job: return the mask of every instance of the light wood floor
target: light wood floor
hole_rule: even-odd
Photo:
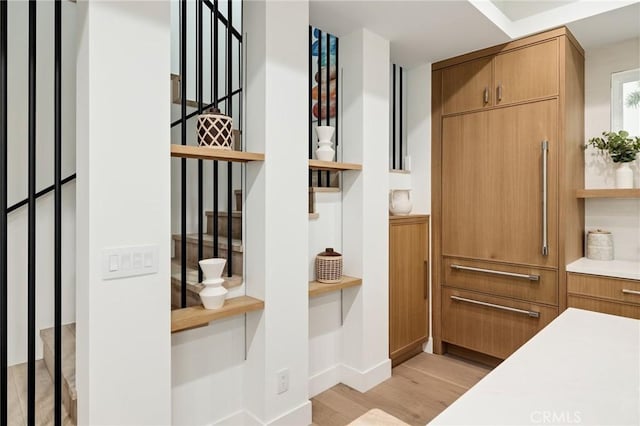
[[[27,406],[27,364],[20,364],[8,368],[8,424],[11,426],[22,426],[27,424],[26,420]],[[53,417],[53,408],[54,392],[52,379],[42,359],[36,362],[36,426],[48,426],[54,424]],[[63,426],[70,426],[74,424],[67,416],[66,411],[63,406]]]
[[[363,394],[345,385],[340,384],[312,398],[313,416],[313,424],[319,426],[342,426],[346,425],[371,409],[378,408],[411,425],[425,425],[487,374],[491,369],[450,357],[423,353],[394,368],[391,378]]]

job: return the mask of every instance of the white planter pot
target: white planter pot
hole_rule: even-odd
[[[228,290],[223,287],[208,286],[199,292],[201,300],[205,309],[217,309],[221,308],[224,304]]]
[[[226,263],[226,259],[222,258],[212,258],[208,259],[203,259],[199,261],[199,265],[203,272],[204,278],[205,278],[202,284],[207,285],[219,286],[223,284],[224,280],[221,276]]]
[[[411,212],[412,208],[412,203],[410,197],[410,190],[391,190],[390,195],[390,207],[389,209],[392,215],[407,215]]]
[[[615,183],[617,189],[624,189],[633,188],[633,172],[630,167],[629,163],[621,163],[616,170],[615,175]]]
[[[316,152],[316,158],[321,161],[334,161],[335,151],[332,147],[331,139],[335,130],[333,126],[319,126],[315,128],[319,139],[318,146],[319,146]]]

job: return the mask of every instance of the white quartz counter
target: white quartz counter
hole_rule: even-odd
[[[541,425],[550,424],[611,425],[640,425],[640,321],[626,318],[569,308],[432,421],[431,425]]]
[[[582,258],[566,266],[566,271],[571,272],[580,273],[593,275],[631,279],[636,280],[640,280],[640,262],[615,260],[611,261],[605,261],[591,260],[586,258]]]

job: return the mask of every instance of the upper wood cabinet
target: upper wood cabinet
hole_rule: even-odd
[[[491,66],[492,62],[491,58],[482,58],[467,62],[447,68],[443,72],[442,86],[443,102],[443,114],[447,114],[481,109],[492,104],[491,95]]]
[[[494,71],[495,105],[502,105],[557,95],[559,86],[558,45],[558,40],[554,39],[546,42],[497,55],[494,60]]]

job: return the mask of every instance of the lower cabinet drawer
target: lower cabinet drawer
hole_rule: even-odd
[[[556,271],[522,266],[507,265],[482,261],[444,257],[443,262],[444,285],[506,297],[553,305],[558,305],[558,283]]]
[[[572,273],[567,273],[567,290],[570,295],[580,295],[617,301],[640,305],[640,281],[609,277],[605,277]]]
[[[568,306],[570,307],[604,313],[614,315],[627,317],[636,319],[640,319],[640,305],[620,303],[600,299],[596,299],[569,294],[568,299]]]
[[[549,323],[559,314],[557,308],[485,295],[451,288],[442,287],[442,337],[443,341],[469,349],[503,359],[507,357]]]

